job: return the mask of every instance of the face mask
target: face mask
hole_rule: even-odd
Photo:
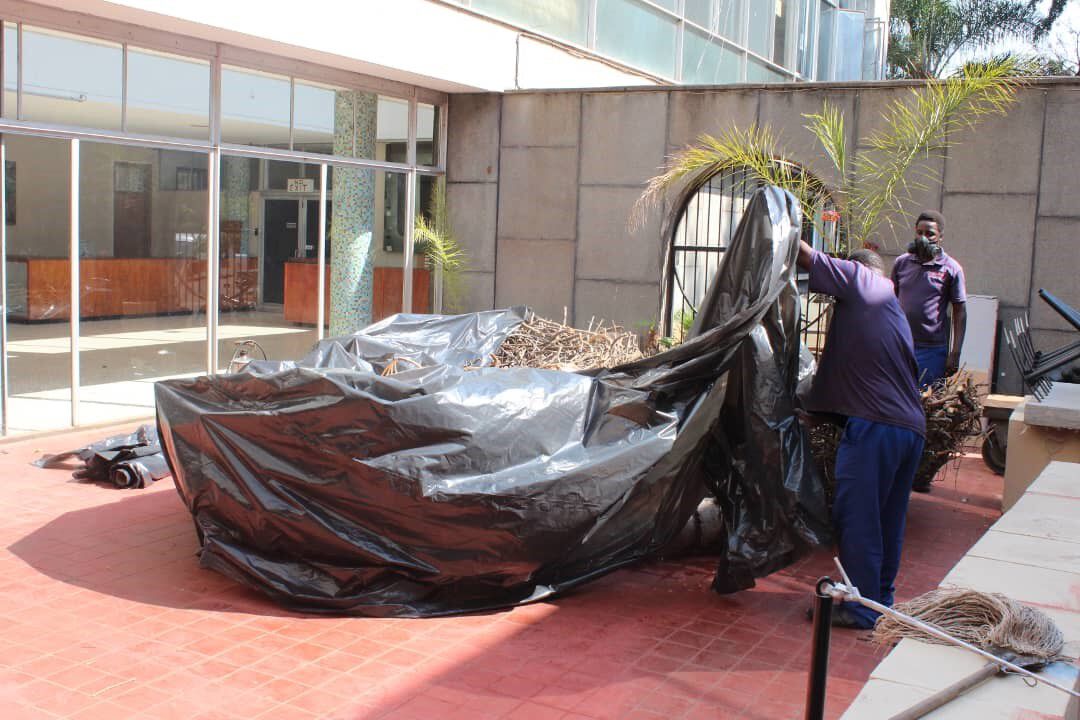
[[[908,245],[907,251],[913,255],[921,262],[928,262],[937,258],[942,252],[941,247],[937,244],[932,242],[921,236],[916,236],[912,243]]]

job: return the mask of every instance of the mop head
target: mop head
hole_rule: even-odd
[[[954,637],[987,651],[1000,649],[1050,662],[1060,658],[1064,644],[1063,634],[1049,617],[1040,611],[1017,602],[1001,594],[980,592],[961,588],[941,588],[894,606],[895,611],[933,625]],[[906,636],[934,644],[948,644],[886,615],[882,615],[877,621],[873,635],[873,641],[890,646]]]

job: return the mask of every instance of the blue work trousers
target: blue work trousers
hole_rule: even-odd
[[[917,377],[921,388],[925,388],[944,379],[946,375],[946,365],[948,353],[948,346],[915,346],[915,353],[918,369]]]
[[[836,488],[832,513],[834,528],[838,537],[839,557],[850,578],[862,595],[887,606],[893,603],[894,585],[900,562],[907,508],[913,480],[925,441],[919,434],[901,427],[852,417],[847,420],[836,458]],[[873,626],[879,614],[853,602],[844,605],[868,628]]]

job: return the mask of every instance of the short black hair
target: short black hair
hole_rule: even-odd
[[[878,272],[884,274],[885,269],[884,262],[880,255],[872,250],[865,248],[853,251],[849,254],[847,260],[858,263]]]
[[[925,210],[918,217],[915,223],[916,227],[919,223],[924,221],[937,223],[938,232],[943,233],[945,228],[945,218],[940,212],[932,210]]]

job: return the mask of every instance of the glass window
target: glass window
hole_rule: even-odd
[[[294,86],[294,117],[293,148],[300,151],[324,154],[333,154],[335,129],[335,111],[338,91],[333,88],[297,80]]]
[[[408,135],[409,102],[405,100],[380,96],[378,100],[377,113],[377,142],[382,145],[389,144],[407,143]],[[393,162],[405,162],[405,159],[394,159]],[[379,159],[389,159],[380,154]]]
[[[820,30],[818,40],[818,51],[816,79],[820,81],[830,81],[834,79],[832,68],[832,61],[834,49],[834,43],[836,16],[837,10],[822,0],[820,16]]]
[[[782,66],[788,66],[788,45],[790,38],[790,30],[794,17],[794,9],[791,0],[775,0],[775,8],[773,46],[773,62]]]
[[[3,98],[4,102],[3,117],[12,118],[17,118],[18,49],[18,35],[17,26],[12,23],[4,23],[3,37],[4,47],[4,66],[3,77],[4,91]]]
[[[289,149],[291,87],[289,78],[225,66],[222,70],[221,86],[222,122],[222,140],[227,143]]]
[[[674,12],[676,8],[676,0],[651,0],[654,4]]]
[[[717,14],[718,26],[725,37],[738,43],[742,43],[743,39],[746,15],[743,0],[717,0],[718,4]]]
[[[712,15],[713,5],[712,0],[685,0],[684,13],[686,19],[702,27],[714,32],[716,31],[713,14]]]
[[[8,325],[8,434],[60,429],[71,425],[70,280],[70,142],[65,140],[4,134],[3,139],[9,164],[8,183],[17,180],[21,188],[13,195],[19,206],[9,212],[5,261],[8,275],[7,298],[4,307]]]
[[[165,378],[203,374],[206,368],[207,216],[208,190],[205,180],[206,154],[83,141],[80,145],[80,423],[106,423],[154,413],[153,382]],[[176,174],[186,168],[186,180],[161,183],[162,173]]]
[[[803,0],[800,21],[800,29],[798,40],[796,64],[798,72],[806,79],[813,79],[815,60],[813,53],[814,41],[817,31],[818,0]]]
[[[471,7],[476,10],[487,13],[512,23],[581,45],[585,45],[587,41],[588,0],[530,0],[526,3],[519,0],[472,0]]]
[[[319,166],[268,160],[252,163],[248,159],[223,154],[221,168],[219,270],[219,368],[224,371],[244,340],[254,340],[270,359],[298,359],[305,354],[317,339],[316,324],[318,273],[317,261],[319,206],[318,184]],[[251,189],[276,185],[269,179],[259,180],[251,175],[263,172],[271,178],[316,178],[310,187],[294,186],[293,192],[264,194]],[[261,350],[248,347],[251,355],[261,358]]]
[[[280,161],[274,161],[266,163],[266,181],[265,188],[272,190],[282,190],[295,193],[314,192],[319,191],[319,165],[315,164]]]
[[[771,0],[760,0],[749,3],[749,17],[748,36],[746,43],[751,50],[760,55],[766,57],[770,56],[772,33],[772,23],[775,13],[775,2]]]
[[[131,132],[206,140],[209,134],[210,65],[206,62],[128,47],[127,130]]]
[[[23,25],[23,118],[42,122],[117,130],[121,128],[121,111],[123,66],[122,47],[116,44]]]
[[[439,125],[439,109],[431,105],[421,103],[417,104],[417,164],[427,166],[434,166],[438,164]]]
[[[597,51],[664,77],[673,77],[676,45],[676,20],[634,0],[599,0],[597,7]]]
[[[865,20],[863,13],[859,12],[841,10],[837,11],[836,59],[836,81],[852,81],[861,79]]]
[[[740,78],[740,53],[733,51],[717,40],[712,39],[693,29],[687,27],[684,39],[684,49],[682,82],[689,84],[716,84],[737,83]]]
[[[765,83],[788,82],[792,81],[790,77],[772,67],[753,58],[747,57],[747,82],[752,83]]]

